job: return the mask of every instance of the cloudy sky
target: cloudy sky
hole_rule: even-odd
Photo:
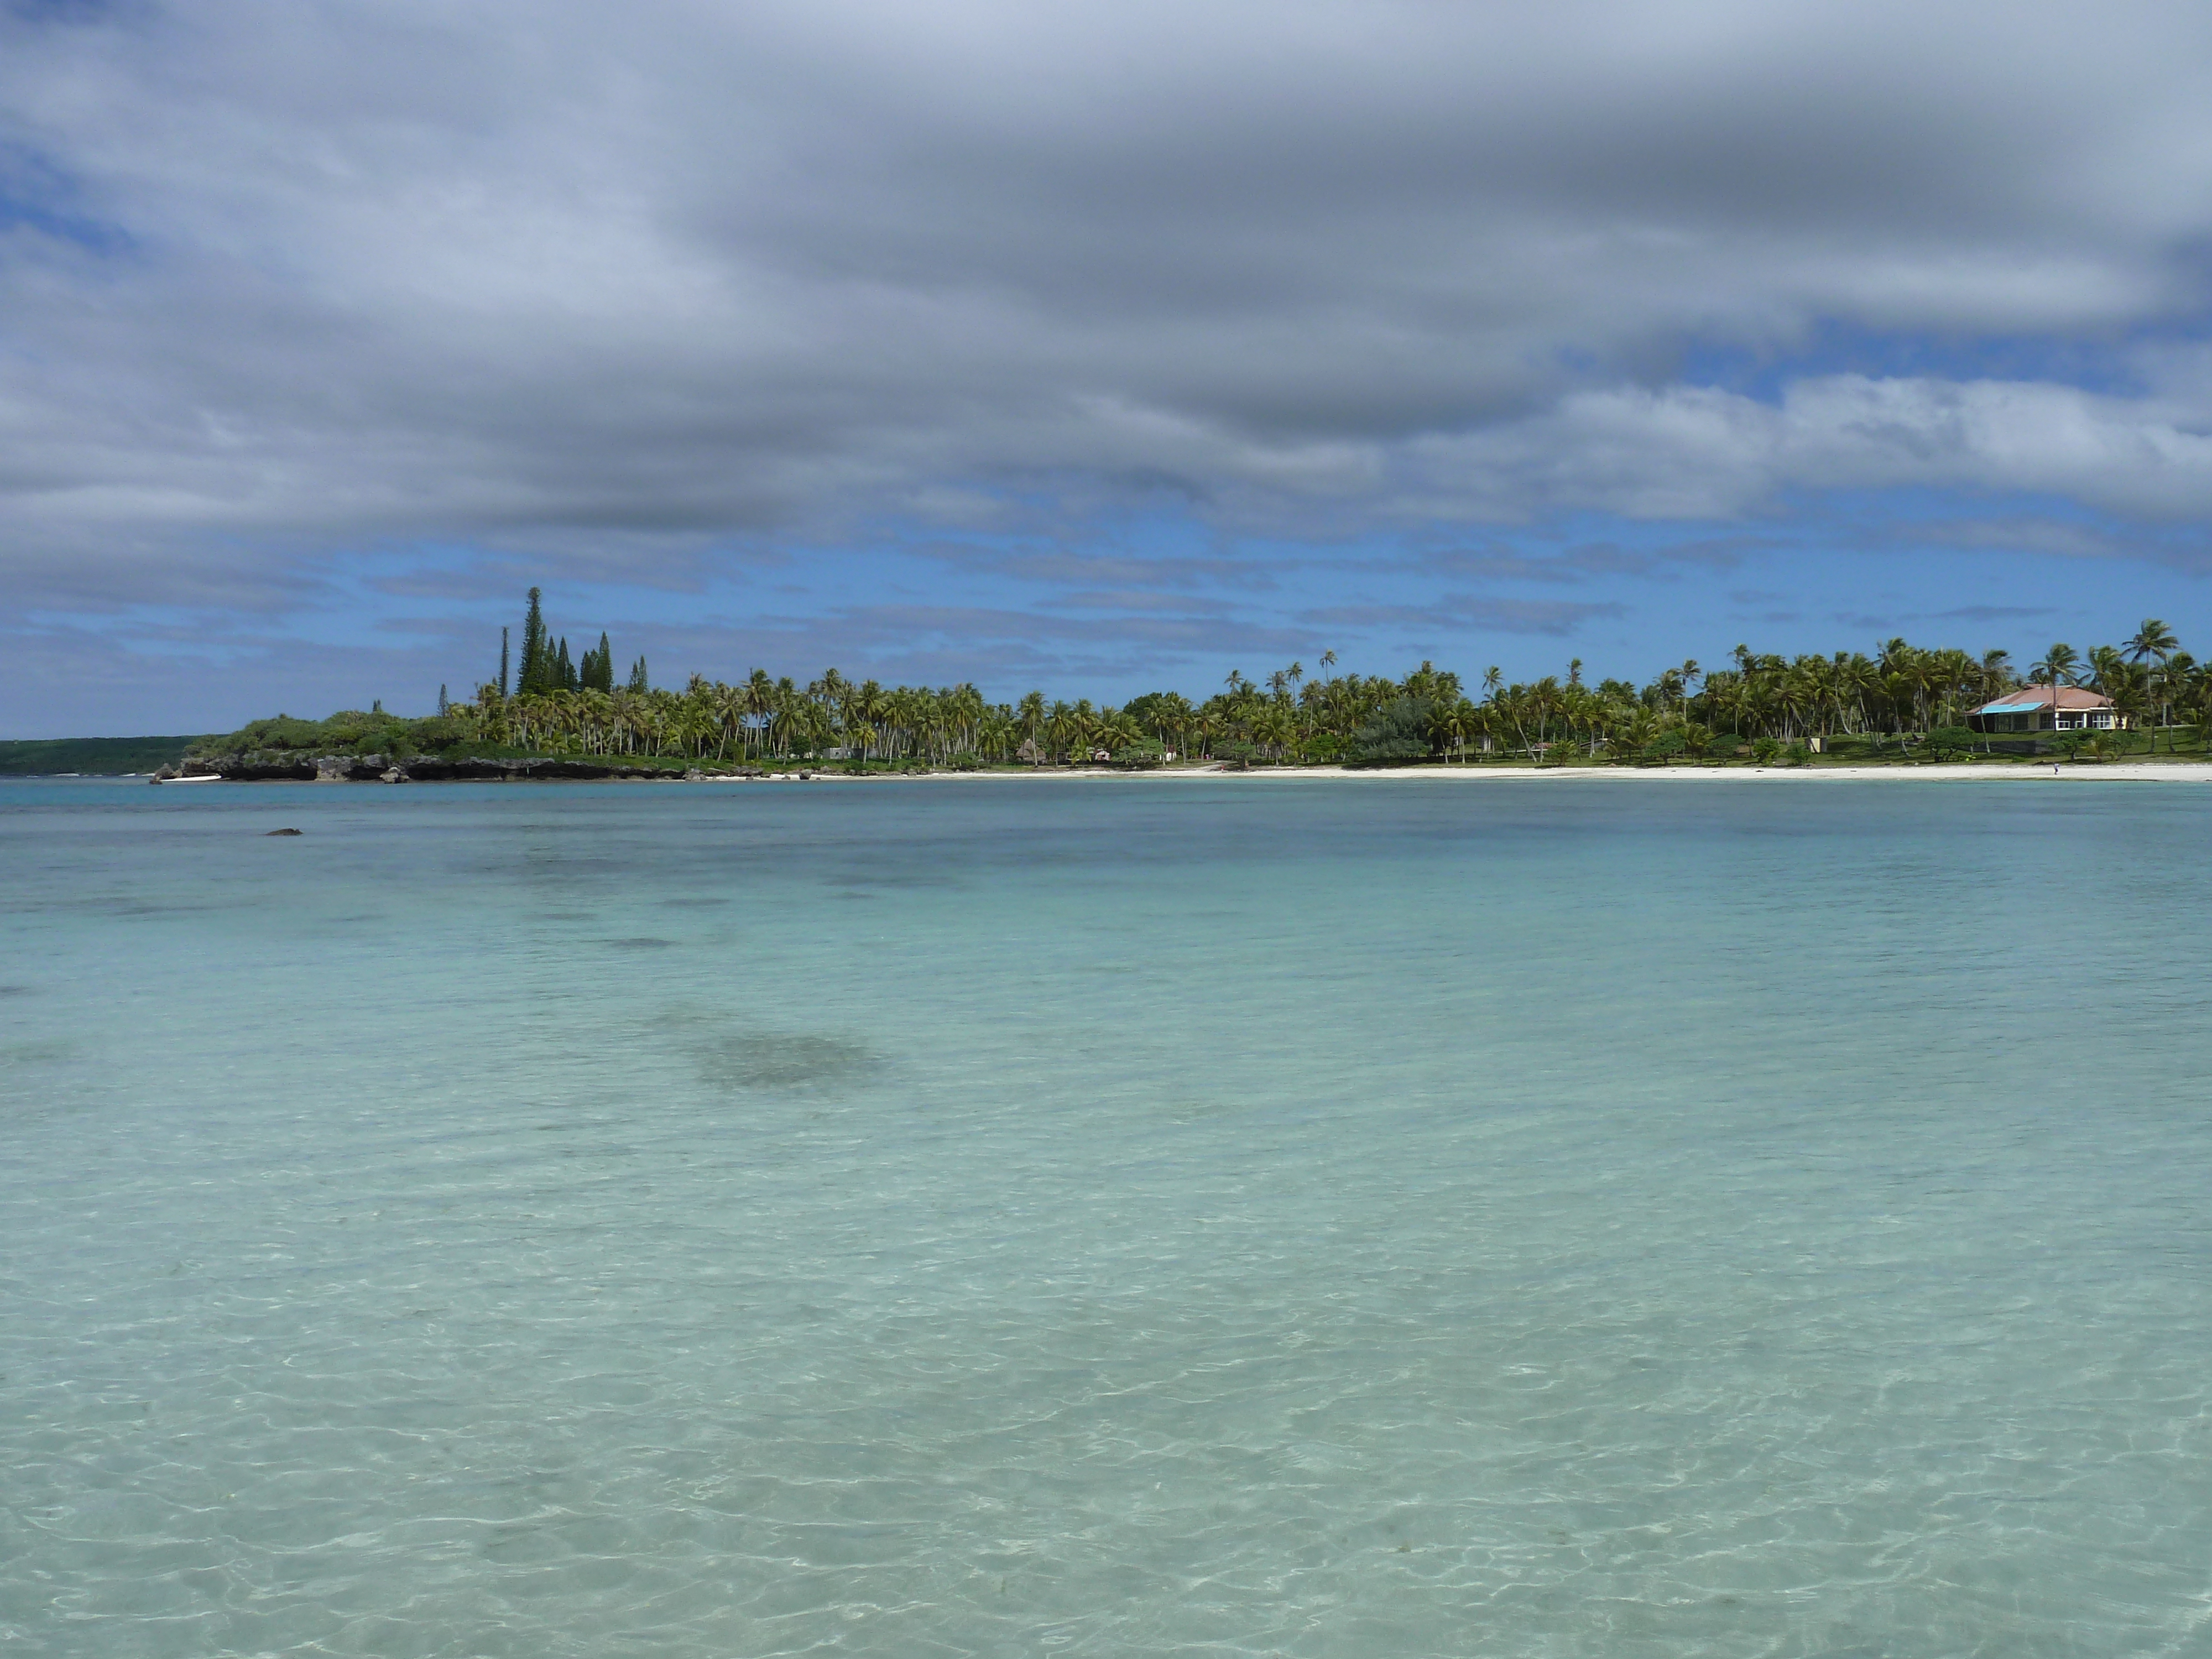
[[[1887,635],[2021,652],[2120,637],[2154,613],[2212,655],[2212,8],[2199,4],[1695,3],[877,0],[0,0],[0,736],[191,731],[383,699],[410,713],[485,678],[532,581],[576,645],[604,627],[658,675],[846,672],[1118,696],[1337,653],[1346,667],[1649,672],[1689,655],[1869,647]]]

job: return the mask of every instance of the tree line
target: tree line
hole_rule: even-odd
[[[676,757],[743,764],[813,758],[929,765],[1110,761],[1139,764],[1175,757],[1257,763],[1414,760],[1437,757],[1647,758],[1786,750],[1816,738],[1856,738],[1878,750],[1938,738],[1957,746],[1966,712],[2027,683],[2087,687],[2108,696],[2133,725],[2157,729],[2212,720],[2212,669],[2181,650],[2171,628],[2151,618],[2127,641],[2081,652],[2059,642],[2021,672],[2007,652],[1919,647],[1894,638],[1875,652],[1775,656],[1739,644],[1722,666],[1683,661],[1641,684],[1614,678],[1589,682],[1578,658],[1560,675],[1510,684],[1492,666],[1474,686],[1426,661],[1401,679],[1337,672],[1335,653],[1323,653],[1314,673],[1295,661],[1257,681],[1237,672],[1202,702],[1170,690],[1145,694],[1123,704],[1026,697],[994,704],[971,684],[931,689],[851,680],[834,668],[805,684],[757,669],[733,684],[694,674],[681,691],[651,687],[641,657],[625,685],[616,686],[606,635],[571,669],[565,640],[551,637],[532,589],[516,684],[508,690],[504,634],[500,678],[446,711],[490,741],[545,753]]]

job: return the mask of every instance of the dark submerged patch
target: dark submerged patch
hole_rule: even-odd
[[[749,1034],[720,1037],[700,1046],[700,1068],[704,1079],[715,1086],[730,1090],[820,1093],[854,1085],[879,1069],[878,1059],[862,1045],[839,1038],[805,1034]]]

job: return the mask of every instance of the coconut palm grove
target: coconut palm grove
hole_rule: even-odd
[[[2024,669],[2006,651],[1922,647],[1893,638],[1874,653],[1765,655],[1740,643],[1720,665],[1685,660],[1644,683],[1590,676],[1577,658],[1559,674],[1510,684],[1493,666],[1472,680],[1425,661],[1401,679],[1338,672],[1333,651],[1253,678],[1238,671],[1202,699],[1166,690],[1120,704],[1048,699],[1035,690],[1014,702],[992,702],[975,686],[888,686],[829,670],[805,684],[758,668],[735,683],[692,674],[680,690],[653,685],[642,656],[620,678],[607,635],[577,656],[550,630],[534,588],[512,664],[504,630],[499,670],[464,702],[441,696],[436,716],[408,720],[374,708],[312,721],[280,715],[195,746],[205,759],[315,754],[460,758],[565,757],[617,761],[652,769],[834,763],[855,771],[1085,765],[1236,764],[1703,763],[1999,758],[2062,752],[2084,758],[2202,750],[2212,725],[2212,663],[2199,664],[2161,620],[2148,619],[2130,639],[2081,651],[2055,642]],[[1968,711],[2027,684],[2085,688],[2111,700],[2115,730],[2063,732],[2009,743],[1966,727]]]

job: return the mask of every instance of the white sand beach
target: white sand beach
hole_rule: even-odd
[[[1985,764],[1624,767],[1479,764],[1348,769],[1334,766],[1261,767],[1247,771],[1212,764],[1129,771],[1106,767],[891,775],[860,778],[833,769],[815,770],[804,781],[797,771],[769,774],[757,779],[710,775],[693,782],[847,782],[1111,780],[1134,783],[1234,780],[1258,782],[1324,779],[1374,779],[1446,781],[1524,781],[1590,784],[1663,782],[1713,784],[1767,782],[1801,784],[1867,781],[2075,782],[2212,783],[2212,761],[2163,759],[2103,763],[2033,763]]]
[[[1674,767],[1593,766],[1554,767],[1480,765],[1348,769],[1331,767],[1268,769],[1238,774],[1212,768],[1141,775],[1152,776],[1332,777],[1455,780],[1536,781],[1589,783],[1674,781],[1718,784],[1755,781],[1813,783],[1870,781],[2009,782],[2090,781],[2212,782],[2212,762],[2160,760],[2103,763],[1941,764]]]

